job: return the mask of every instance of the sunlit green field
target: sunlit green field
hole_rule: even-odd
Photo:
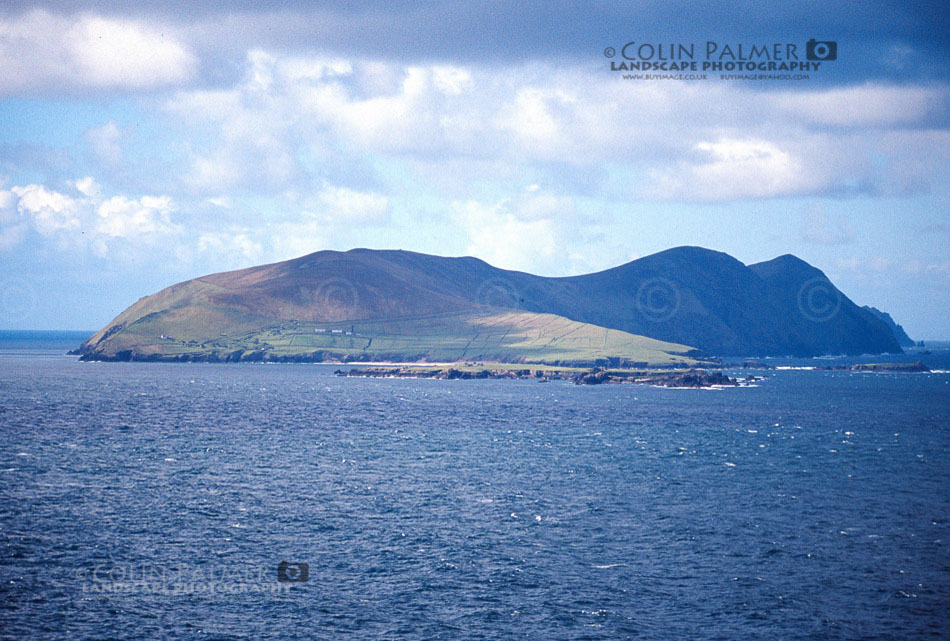
[[[238,351],[278,357],[303,356],[322,351],[325,360],[352,359],[397,362],[426,360],[432,362],[493,361],[505,363],[558,363],[583,362],[614,358],[645,365],[693,364],[695,360],[685,355],[691,348],[566,319],[555,315],[488,310],[481,312],[465,312],[391,319],[320,323],[293,321],[242,332],[240,319],[215,326],[233,328],[239,331],[200,338],[200,328],[182,327],[162,313],[140,319],[115,337],[114,349],[134,349],[137,354],[170,356],[215,354],[221,358]]]

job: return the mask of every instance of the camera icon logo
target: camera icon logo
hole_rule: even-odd
[[[818,41],[813,38],[806,43],[806,59],[810,61],[832,61],[837,60],[837,43],[834,41]]]
[[[277,576],[278,582],[290,583],[307,582],[309,578],[309,565],[306,563],[292,563],[283,561],[278,564],[277,571]]]

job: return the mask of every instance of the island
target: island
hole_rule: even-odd
[[[748,266],[723,253],[697,247],[678,247],[593,274],[556,278],[500,269],[473,257],[450,258],[397,250],[322,251],[282,262],[204,276],[174,285],[138,300],[74,351],[85,361],[249,362],[364,363],[492,361],[501,363],[636,369],[641,367],[716,368],[720,357],[884,353],[901,353],[892,328],[876,314],[855,305],[818,270],[790,254]]]
[[[848,365],[835,367],[831,369],[843,370],[861,372],[892,372],[925,373],[932,370],[920,360],[906,363],[869,363]]]
[[[534,380],[543,383],[555,380],[566,380],[578,385],[623,384],[641,384],[665,387],[690,388],[735,387],[751,383],[758,379],[754,376],[741,379],[731,378],[720,371],[711,371],[692,368],[684,370],[648,370],[593,368],[560,368],[540,366],[526,367],[507,367],[502,364],[467,363],[459,366],[434,366],[404,365],[396,367],[356,367],[336,370],[335,375],[343,377],[381,378],[410,378],[456,380],[508,379]]]

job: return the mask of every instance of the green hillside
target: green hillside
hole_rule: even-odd
[[[513,363],[592,363],[599,360],[644,365],[679,365],[696,364],[692,348],[578,322],[549,314],[489,310],[386,319],[328,322],[284,321],[250,329],[255,319],[221,310],[186,307],[146,315],[96,344],[85,357],[91,359],[254,361],[260,360],[433,362],[490,361]]]
[[[137,301],[84,343],[78,351],[87,359],[183,358],[245,360],[250,358],[316,360],[447,360],[493,358],[511,362],[568,360],[588,362],[608,358],[667,365],[689,345],[712,355],[800,355],[897,352],[901,351],[888,324],[857,306],[832,285],[819,270],[790,255],[748,266],[725,254],[695,247],[680,247],[593,274],[554,278],[498,269],[474,257],[448,258],[402,251],[357,249],[345,252],[322,251],[291,260],[199,277],[167,288]]]

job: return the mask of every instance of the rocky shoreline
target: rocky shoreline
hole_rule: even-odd
[[[643,384],[667,387],[688,388],[707,388],[725,386],[735,387],[741,385],[739,380],[731,378],[721,372],[693,369],[678,371],[660,372],[607,370],[600,367],[582,372],[567,372],[558,370],[500,369],[462,370],[455,368],[430,368],[408,367],[362,368],[336,370],[335,374],[344,377],[395,378],[423,378],[448,380],[467,379],[516,379],[546,382],[553,380],[568,380],[578,385],[619,384]],[[751,382],[755,377],[751,377],[741,382]]]
[[[352,365],[383,363],[418,363],[423,365],[431,361],[425,353],[385,352],[369,354],[348,354],[330,350],[317,350],[290,354],[278,353],[265,349],[246,350],[242,349],[176,353],[141,353],[129,348],[112,353],[81,347],[67,352],[68,355],[79,356],[79,360],[85,362],[143,362],[188,363],[305,363]],[[607,358],[571,360],[554,360],[546,363],[555,367],[574,368],[647,368],[653,367],[647,362],[611,357]],[[669,364],[658,366],[670,369],[686,369],[698,366],[719,367],[719,359],[706,358],[695,363]],[[526,361],[504,361],[514,367]]]
[[[616,372],[603,370],[599,371],[594,370],[574,377],[573,381],[578,384],[628,383],[681,388],[706,388],[726,386],[735,387],[740,386],[740,380],[729,377],[720,371],[710,371],[698,369],[672,372]],[[751,382],[755,377],[751,377],[741,382]]]
[[[827,371],[883,372],[893,372],[924,373],[932,371],[928,366],[918,359],[917,361],[902,363],[862,363],[847,365],[827,365],[809,366],[813,369]],[[743,369],[750,369],[773,370],[776,366],[761,361],[747,360],[737,366]]]
[[[916,361],[908,363],[879,363],[859,364],[848,366],[833,367],[828,369],[864,372],[929,372],[932,370],[921,361]]]

